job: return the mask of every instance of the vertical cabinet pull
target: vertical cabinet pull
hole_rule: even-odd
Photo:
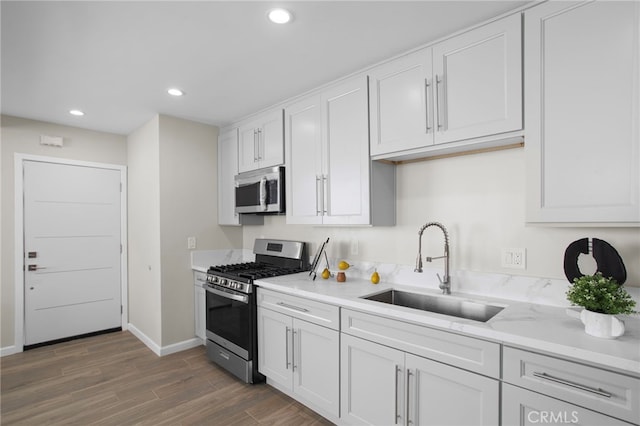
[[[263,160],[264,148],[264,140],[262,133],[262,129],[259,128],[257,131],[258,136],[257,153],[257,157],[258,161],[259,161]]]
[[[321,199],[322,190],[320,186],[322,177],[318,175],[316,175],[316,215],[321,217],[322,213]]]
[[[286,364],[285,369],[288,369],[290,364],[289,359],[289,334],[290,328],[286,326],[285,337],[285,358]]]
[[[399,382],[398,377],[400,373],[401,375],[401,370],[399,366],[397,364],[395,367],[395,417],[394,415],[395,420],[395,424],[398,424],[398,420],[402,418],[398,410],[399,406],[398,400],[400,392],[399,387]]]
[[[296,347],[297,349],[296,342],[296,334],[297,334],[296,330],[292,328],[292,372],[295,372],[297,367],[296,364]]]
[[[258,161],[257,153],[258,149],[258,138],[257,129],[254,129],[254,133],[253,144],[254,154],[253,159],[254,157],[254,163]]]
[[[440,98],[440,86],[442,82],[442,81],[438,75],[436,73],[435,78],[436,84],[435,93],[436,97],[435,101],[436,113],[436,121],[437,129],[439,130],[443,128],[443,125],[441,121],[441,116],[440,109],[441,111]]]
[[[323,198],[322,201],[322,211],[323,215],[328,215],[328,176],[323,174],[322,179],[323,180],[322,193]]]
[[[411,392],[410,387],[411,377],[413,374],[411,370],[407,368],[406,383],[406,416],[407,424],[411,424],[413,423],[410,416],[411,396]]]
[[[425,80],[425,111],[426,129],[426,133],[429,133],[432,128],[430,125],[429,104],[429,91],[430,85],[429,81],[426,77]]]

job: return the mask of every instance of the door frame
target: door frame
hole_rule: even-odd
[[[25,307],[24,302],[24,175],[24,161],[52,163],[63,165],[88,167],[115,170],[120,172],[121,195],[120,200],[120,218],[121,230],[120,235],[121,245],[120,262],[121,268],[120,275],[122,312],[121,317],[121,326],[124,331],[128,328],[128,266],[127,261],[128,257],[127,230],[127,167],[122,165],[83,161],[61,158],[14,153],[14,197],[14,238],[15,242],[14,265],[15,294],[14,319],[14,343],[16,352],[22,352],[24,348]]]

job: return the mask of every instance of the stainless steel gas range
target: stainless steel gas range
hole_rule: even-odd
[[[259,279],[302,272],[309,268],[306,244],[302,242],[267,239],[255,239],[254,246],[255,262],[216,266],[212,266],[207,270],[206,301],[206,345],[208,358],[229,371],[247,383],[256,383],[264,381],[264,376],[258,372],[257,340],[257,316],[256,295],[254,281]]]

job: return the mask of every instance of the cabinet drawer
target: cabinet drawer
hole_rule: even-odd
[[[508,384],[503,384],[502,391],[502,426],[529,426],[545,424],[578,424],[582,426],[629,426],[629,424],[609,416],[581,407]]]
[[[286,314],[290,316],[336,330],[339,330],[339,307],[299,297],[289,295],[265,289],[257,288],[257,304],[262,307]]]
[[[570,361],[508,347],[505,347],[503,353],[503,381],[535,391],[618,418],[636,423],[640,417],[640,379]]]
[[[342,309],[341,332],[379,343],[427,358],[445,363],[491,377],[499,378],[500,366],[500,344],[434,329],[397,320],[389,319],[355,311]]]

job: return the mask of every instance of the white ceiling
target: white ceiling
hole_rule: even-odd
[[[1,110],[4,114],[126,135],[159,113],[216,125],[225,125],[236,119],[423,44],[520,6],[531,1],[197,1],[109,1],[105,2],[83,1],[1,1]],[[286,25],[275,25],[266,20],[266,12],[274,6],[284,6],[294,13],[294,21]],[[166,95],[166,89],[173,86],[183,89],[187,96],[176,98]],[[74,108],[84,110],[85,117],[74,117],[67,113]]]

